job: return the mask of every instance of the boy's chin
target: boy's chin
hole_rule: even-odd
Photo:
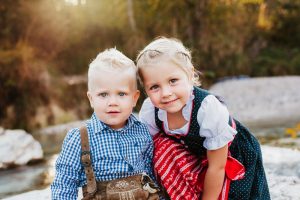
[[[115,130],[120,129],[126,126],[127,120],[123,122],[109,123],[105,124],[110,127],[110,128]]]

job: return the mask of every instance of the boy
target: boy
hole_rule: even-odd
[[[93,179],[103,183],[109,183],[109,181],[145,173],[153,177],[151,164],[152,160],[153,145],[151,137],[146,126],[136,119],[132,113],[140,94],[137,89],[136,76],[136,67],[132,60],[128,58],[116,49],[108,49],[98,55],[94,61],[89,65],[88,76],[88,90],[87,95],[91,106],[94,110],[92,117],[87,121],[86,126],[88,135],[89,147],[86,152],[82,144],[84,140],[81,135],[83,129],[74,129],[69,131],[63,143],[62,150],[56,162],[56,173],[54,181],[51,186],[52,194],[52,199],[77,199],[78,191],[78,187],[83,187],[84,197],[87,190],[90,196],[83,199],[94,199],[93,195],[100,195],[95,191],[89,191],[89,185],[96,189],[95,181],[93,184]],[[82,162],[83,158],[87,151],[90,158],[91,164],[89,169],[89,163]],[[100,190],[106,190],[106,188]]]

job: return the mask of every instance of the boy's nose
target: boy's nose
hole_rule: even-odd
[[[118,105],[118,102],[116,97],[112,96],[109,98],[108,105],[110,106],[114,106]]]

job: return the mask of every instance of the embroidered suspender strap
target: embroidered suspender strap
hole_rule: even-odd
[[[96,193],[97,189],[97,186],[95,177],[94,172],[92,166],[91,158],[90,154],[90,150],[88,137],[87,130],[86,126],[82,126],[81,128],[80,126],[81,147],[81,163],[83,164],[85,172],[87,179],[87,191],[90,196],[92,196]]]

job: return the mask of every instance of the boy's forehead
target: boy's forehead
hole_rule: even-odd
[[[126,68],[114,67],[116,68],[108,67],[101,67],[94,71],[94,72],[98,74],[99,75],[112,76],[122,74],[127,75],[131,75],[129,74],[135,75],[135,70],[132,68]]]
[[[114,86],[121,87],[126,88],[124,87],[132,88],[136,88],[136,73],[131,70],[125,69],[126,70],[122,69],[121,70],[117,69],[110,70],[104,69],[100,69],[102,70],[98,70],[94,73],[92,75],[91,79],[92,85],[96,84],[99,86],[101,85],[107,87],[107,88],[111,86],[114,87]]]

